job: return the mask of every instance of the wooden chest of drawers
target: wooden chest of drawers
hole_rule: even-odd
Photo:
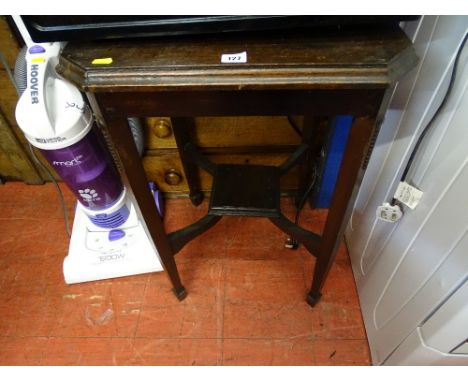
[[[300,133],[295,131],[287,117],[270,117],[203,117],[195,118],[195,132],[194,141],[209,157],[214,163],[227,163],[240,164],[245,163],[277,166],[283,163],[301,141]],[[188,186],[172,131],[171,119],[167,117],[150,117],[144,119],[145,139],[145,151],[143,163],[148,179],[155,181],[163,192],[168,196],[186,196],[189,192]],[[283,192],[289,193],[297,189],[299,182],[299,171],[296,167],[282,179],[281,187]],[[205,171],[199,170],[202,189],[205,193],[210,191],[212,179]],[[292,118],[296,126],[301,127],[302,118]]]

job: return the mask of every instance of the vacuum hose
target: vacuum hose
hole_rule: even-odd
[[[128,118],[128,123],[131,130],[134,141],[138,152],[141,158],[143,156],[144,146],[144,141],[143,130],[142,125],[140,119],[135,117],[130,117],[132,118]]]
[[[19,52],[15,63],[14,74],[14,78],[19,95],[20,97],[27,87],[27,67],[26,58],[27,46],[24,46]]]

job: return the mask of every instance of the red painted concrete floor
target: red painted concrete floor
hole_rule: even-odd
[[[53,185],[29,186],[14,181],[0,187],[0,365],[370,365],[370,359],[366,337],[347,251],[343,244],[326,283],[321,301],[314,309],[305,303],[304,298],[310,284],[315,259],[302,248],[294,252],[283,248],[285,236],[266,219],[242,218],[224,218],[214,228],[187,245],[176,257],[182,279],[189,296],[182,302],[176,301],[165,273],[158,273],[66,286],[62,274],[62,260],[67,253],[68,241],[56,193]],[[207,203],[194,208],[186,198],[166,201],[167,216],[164,222],[168,230],[183,227],[205,214]],[[301,216],[301,226],[320,232],[327,212],[305,209]],[[284,213],[292,218],[294,210],[289,198],[282,200]],[[74,198],[65,190],[66,204],[73,210]]]

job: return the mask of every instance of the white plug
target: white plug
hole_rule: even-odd
[[[397,205],[392,205],[387,202],[382,205],[378,207],[376,211],[376,215],[377,219],[393,223],[399,220],[403,215],[401,208]]]

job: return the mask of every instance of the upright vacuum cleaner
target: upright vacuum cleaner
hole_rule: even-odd
[[[129,191],[125,188],[99,129],[94,120],[92,112],[80,92],[74,85],[60,77],[55,70],[63,43],[29,43],[25,57],[25,71],[26,87],[18,102],[16,109],[16,119],[29,142],[38,149],[78,199],[68,254],[63,263],[65,283],[75,283],[152,272],[161,271],[162,267],[157,250],[149,237],[130,198]]]

